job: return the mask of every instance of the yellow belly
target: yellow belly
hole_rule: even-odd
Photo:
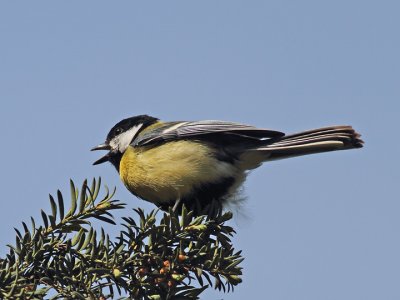
[[[128,147],[121,160],[120,165],[120,177],[128,189],[133,193],[146,200],[157,203],[166,203],[189,195],[195,186],[199,186],[205,183],[215,182],[222,178],[232,176],[235,172],[235,167],[228,163],[219,161],[213,157],[213,149],[209,147],[199,143],[191,141],[174,141],[153,148],[137,147]]]

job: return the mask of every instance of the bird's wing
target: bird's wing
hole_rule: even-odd
[[[185,122],[171,122],[148,132],[145,132],[136,138],[133,142],[134,145],[142,146],[165,141],[195,138],[199,138],[206,135],[221,135],[225,136],[229,135],[240,136],[249,139],[261,140],[271,138],[276,138],[284,136],[284,133],[277,131],[266,129],[262,129],[242,124],[215,120],[203,120],[205,121]]]

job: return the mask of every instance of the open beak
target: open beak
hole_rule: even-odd
[[[103,143],[91,149],[91,151],[102,150],[111,150],[111,148],[109,144],[105,143]],[[110,154],[108,153],[93,163],[93,165],[96,165],[109,161]]]

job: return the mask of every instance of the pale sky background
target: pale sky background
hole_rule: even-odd
[[[222,119],[290,132],[337,124],[351,124],[362,134],[366,144],[365,149],[317,155],[266,164],[250,174],[245,187],[247,199],[244,213],[248,217],[237,217],[233,225],[238,230],[233,242],[245,257],[243,282],[232,295],[209,291],[201,299],[345,300],[400,299],[400,213],[399,192],[400,144],[398,136],[400,111],[400,5],[398,1],[230,1],[1,1],[0,6],[0,90],[1,166],[0,255],[7,252],[5,244],[14,242],[14,227],[20,227],[20,221],[28,221],[31,215],[40,220],[40,209],[49,210],[48,194],[61,188],[67,196],[69,177],[79,183],[86,177],[101,176],[108,185],[117,187],[117,197],[133,207],[140,206],[149,211],[153,206],[137,199],[126,191],[112,165],[91,166],[101,153],[89,152],[90,148],[103,141],[109,129],[122,118],[145,113],[167,120]],[[132,214],[127,210],[117,216]]]

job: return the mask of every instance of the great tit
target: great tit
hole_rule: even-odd
[[[264,129],[242,124],[215,120],[163,122],[156,118],[146,115],[139,115],[119,121],[108,133],[105,143],[96,146],[91,150],[109,150],[107,154],[95,162],[94,166],[108,161],[113,164],[119,173],[121,179],[129,191],[138,197],[151,202],[166,211],[169,207],[179,211],[183,204],[197,214],[214,214],[220,212],[224,205],[234,200],[249,171],[260,166],[263,162],[323,152],[363,147],[363,142],[351,126],[333,126],[287,135],[279,131]]]

